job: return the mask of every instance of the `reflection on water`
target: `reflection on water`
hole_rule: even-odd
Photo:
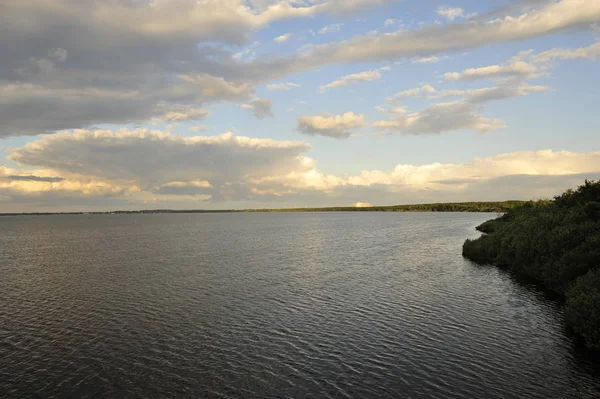
[[[239,214],[7,217],[0,220],[0,396],[14,397],[83,396],[157,397],[176,396],[227,397],[364,397],[459,398],[587,398],[600,396],[600,366],[594,355],[577,348],[575,339],[565,332],[559,304],[534,287],[524,286],[496,268],[475,266],[461,257],[461,242],[476,235],[474,227],[494,214],[317,213],[313,214]]]

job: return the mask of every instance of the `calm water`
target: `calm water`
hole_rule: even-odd
[[[460,257],[463,239],[476,236],[474,227],[494,214],[419,214],[333,213],[329,214],[239,214],[0,217],[0,397],[326,397],[467,398],[600,398],[600,360],[578,348],[564,329],[559,305],[534,288],[518,284],[508,275],[492,267],[478,267]]]

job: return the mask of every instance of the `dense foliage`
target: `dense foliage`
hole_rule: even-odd
[[[481,263],[492,263],[518,273],[534,278],[548,288],[565,296],[566,300],[565,311],[566,320],[571,328],[583,336],[589,346],[600,348],[600,209],[600,182],[587,181],[575,191],[569,190],[553,200],[526,204],[513,208],[497,219],[486,222],[477,228],[485,234],[475,240],[467,240],[463,247],[463,255],[472,260]]]

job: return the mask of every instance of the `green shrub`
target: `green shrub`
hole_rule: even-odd
[[[590,345],[600,344],[598,319],[600,311],[600,279],[596,273],[600,266],[600,182],[587,181],[576,190],[568,190],[551,201],[542,201],[522,204],[509,210],[501,217],[484,223],[477,228],[485,234],[475,240],[467,240],[463,246],[463,256],[479,263],[492,263],[535,279],[550,289],[568,297],[567,311],[569,316],[567,320],[571,327],[582,334]]]
[[[589,273],[577,279],[573,287],[568,291],[566,296],[565,317],[570,327],[575,331],[584,337],[588,346],[600,349],[600,272],[596,271],[590,271]]]

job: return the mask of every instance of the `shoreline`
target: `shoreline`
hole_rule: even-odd
[[[171,214],[214,213],[296,213],[323,212],[471,212],[494,213],[503,213],[517,206],[523,205],[532,201],[508,200],[510,201],[484,202],[470,202],[436,203],[383,206],[361,207],[327,207],[293,208],[253,209],[206,210],[202,209],[190,210],[160,209],[134,210],[96,211],[78,212],[28,212],[0,213],[0,216],[40,216],[63,215],[98,215],[121,214]]]

